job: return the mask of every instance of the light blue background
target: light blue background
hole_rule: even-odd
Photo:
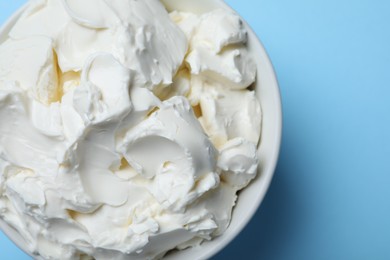
[[[263,42],[273,62],[279,79],[284,108],[284,133],[280,160],[272,185],[261,208],[241,235],[214,259],[285,259],[289,260],[334,259],[390,259],[390,15],[390,0],[260,0],[227,0],[252,26]],[[28,259],[2,235],[0,235],[0,259]],[[4,21],[24,0],[0,0],[0,22]]]

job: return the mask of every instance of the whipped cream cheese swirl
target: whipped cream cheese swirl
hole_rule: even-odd
[[[31,253],[42,259],[151,259],[162,258],[170,249],[185,249],[222,234],[228,227],[238,191],[245,187],[256,176],[259,160],[256,152],[261,130],[261,109],[254,92],[248,89],[256,80],[256,65],[249,56],[246,44],[247,34],[242,22],[237,15],[225,10],[217,10],[201,15],[176,11],[169,13],[159,0],[36,0],[31,2],[0,47],[0,217],[21,234]]]

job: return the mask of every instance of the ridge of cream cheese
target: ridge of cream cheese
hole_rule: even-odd
[[[31,253],[42,259],[79,259],[87,257],[98,259],[154,259],[163,257],[168,250],[192,247],[223,234],[228,227],[238,191],[246,187],[256,175],[259,162],[257,151],[261,129],[261,107],[250,87],[256,79],[256,67],[247,50],[247,33],[240,18],[232,12],[221,9],[200,15],[175,11],[168,13],[159,0],[35,0],[30,3],[0,47],[0,217],[21,234]]]

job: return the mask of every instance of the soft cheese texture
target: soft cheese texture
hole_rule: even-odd
[[[237,15],[225,10],[217,10],[200,15],[175,11],[169,14],[158,0],[37,0],[31,2],[0,47],[0,217],[19,232],[24,238],[31,252],[42,259],[80,259],[88,256],[97,259],[158,259],[171,249],[185,249],[222,234],[228,227],[238,191],[246,186],[256,176],[259,159],[257,153],[261,127],[261,109],[254,92],[248,89],[256,78],[256,67],[246,50],[247,34],[242,22]]]

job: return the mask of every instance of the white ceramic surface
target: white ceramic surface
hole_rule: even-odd
[[[259,148],[260,161],[259,174],[257,178],[246,188],[240,193],[237,203],[233,211],[232,221],[226,232],[221,236],[210,241],[204,242],[200,247],[188,249],[181,251],[175,251],[167,255],[165,259],[175,260],[186,259],[208,259],[224,248],[230,242],[234,239],[250,220],[260,205],[267,191],[274,173],[278,158],[281,139],[282,121],[281,102],[279,90],[275,74],[271,63],[264,48],[249,25],[246,24],[249,34],[249,39],[248,46],[253,58],[255,59],[258,69],[258,78],[256,84],[256,89],[257,95],[260,100],[263,111],[263,119],[262,136]],[[199,13],[206,12],[218,8],[232,9],[221,0],[162,0],[168,9],[173,9],[181,11],[189,11]],[[23,238],[10,227],[0,219],[0,229],[17,245],[26,252],[26,247]],[[24,9],[20,8],[6,23],[0,30],[0,43],[6,39],[9,31]],[[259,236],[266,236],[269,234],[259,234]]]

